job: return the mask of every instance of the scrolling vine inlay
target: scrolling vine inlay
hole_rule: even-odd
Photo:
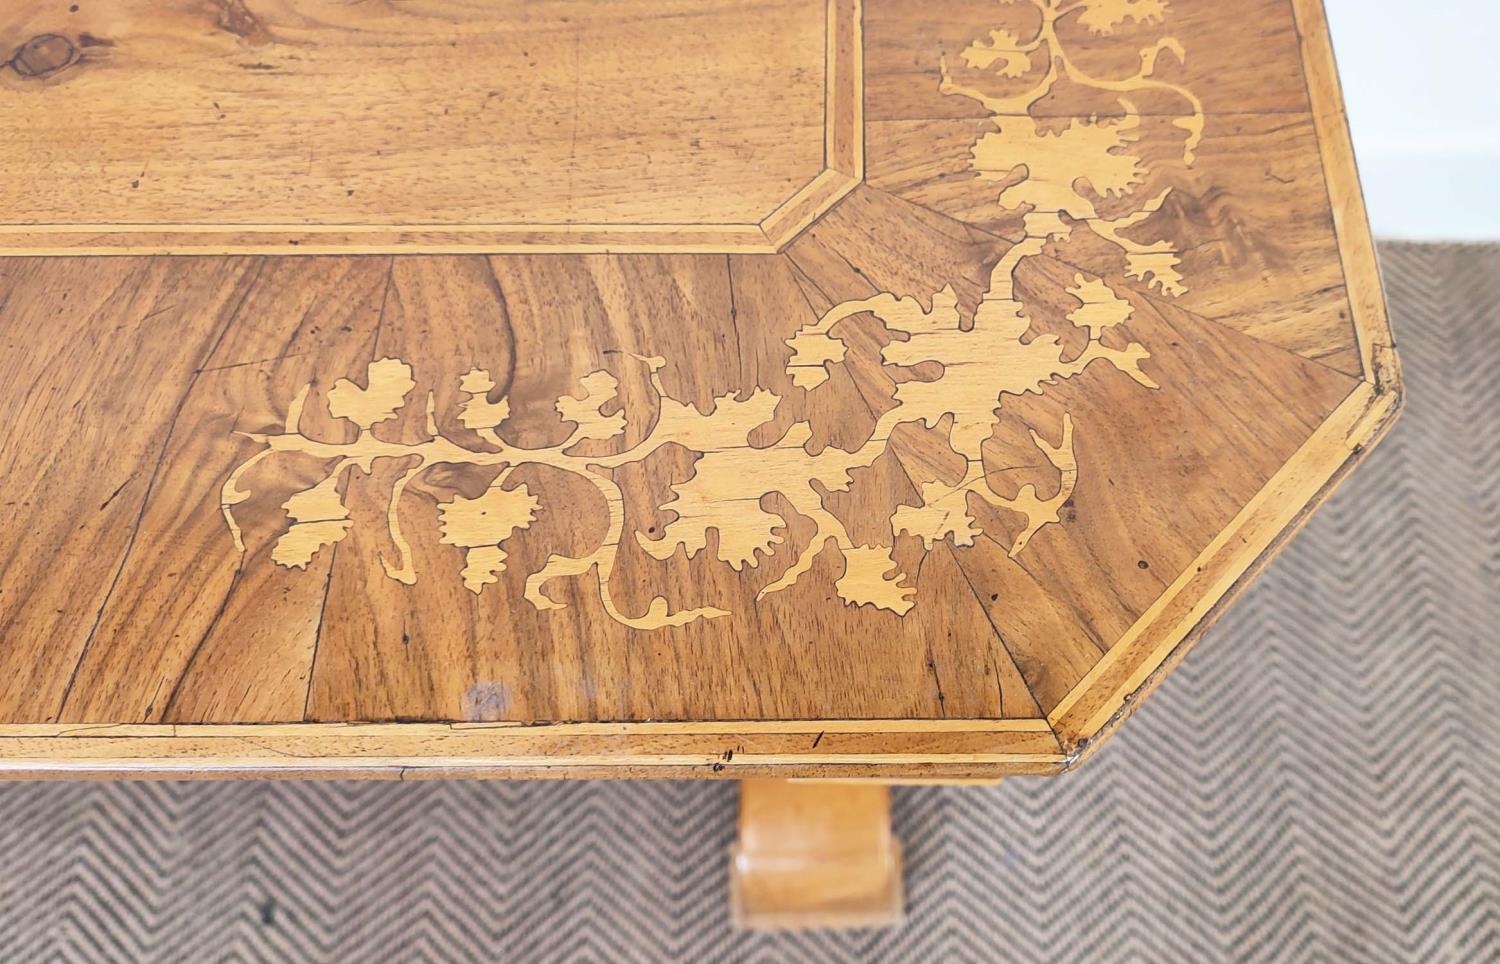
[[[607,528],[593,549],[578,555],[554,554],[525,580],[524,597],[539,610],[562,608],[546,589],[553,580],[593,576],[604,609],[623,625],[650,630],[729,614],[715,607],[675,609],[659,594],[641,615],[622,612],[610,592],[619,550],[631,538],[657,560],[704,551],[714,531],[717,559],[734,570],[782,566],[758,599],[794,586],[830,546],[843,560],[834,591],[847,605],[868,605],[905,615],[913,606],[917,587],[886,546],[861,543],[828,504],[828,495],[850,490],[853,471],[871,466],[888,449],[893,429],[913,423],[935,433],[968,466],[959,480],[924,482],[919,506],[899,505],[888,519],[893,534],[917,537],[929,552],[938,542],[970,547],[979,534],[970,497],[1019,514],[1026,524],[1008,545],[1014,557],[1046,526],[1058,524],[1079,477],[1074,418],[1066,414],[1055,438],[1031,431],[1038,452],[1056,472],[1056,489],[1045,495],[1032,483],[1008,497],[990,487],[982,448],[1003,416],[1003,397],[1039,393],[1096,365],[1117,369],[1147,390],[1158,387],[1142,367],[1148,350],[1115,330],[1133,314],[1130,303],[1105,280],[1079,272],[1067,292],[1080,306],[1066,317],[1080,332],[1081,350],[1069,349],[1056,334],[1035,334],[1014,280],[1021,264],[1082,227],[1120,250],[1130,276],[1170,296],[1185,291],[1171,243],[1140,243],[1123,234],[1161,208],[1171,189],[1137,200],[1149,170],[1137,97],[1149,92],[1175,95],[1184,107],[1175,119],[1183,164],[1190,164],[1205,127],[1203,108],[1191,91],[1154,77],[1162,55],[1185,57],[1180,43],[1166,38],[1141,51],[1136,72],[1116,79],[1096,77],[1072,62],[1057,28],[1067,16],[1095,34],[1162,21],[1166,0],[1015,0],[1006,6],[1035,7],[1041,22],[1029,38],[998,28],[961,52],[962,67],[941,63],[941,92],[972,99],[990,111],[994,128],[972,144],[971,166],[981,180],[999,182],[997,204],[1022,215],[1026,235],[995,264],[987,293],[967,318],[951,285],[921,298],[889,292],[837,305],[788,339],[787,373],[797,387],[816,393],[847,356],[839,325],[859,315],[878,318],[892,337],[879,354],[883,372],[896,384],[893,402],[861,446],[810,451],[810,423],[801,420],[768,446],[751,444],[757,429],[774,421],[782,397],[762,387],[720,397],[705,411],[672,397],[661,381],[662,358],[632,355],[628,364],[645,366],[656,397],[652,425],[641,441],[613,456],[582,455],[579,443],[622,439],[633,414],[622,410],[615,375],[600,369],[583,378],[575,394],[557,399],[556,411],[576,428],[561,445],[523,448],[501,438],[511,408],[489,372],[479,367],[461,376],[461,423],[472,439],[446,438],[438,429],[433,394],[426,396],[426,439],[415,442],[387,441],[376,430],[408,405],[416,385],[410,363],[391,357],[369,364],[362,386],[341,378],[325,396],[328,412],[358,428],[354,442],[324,442],[301,431],[311,384],[291,402],[282,433],[248,435],[263,447],[233,472],[222,487],[223,514],[240,552],[245,550],[234,508],[252,497],[244,485],[248,470],[280,452],[325,459],[332,466],[323,480],[285,501],[290,525],[271,551],[277,565],[305,569],[317,553],[344,540],[354,523],[339,486],[348,472],[370,472],[377,459],[415,460],[392,485],[386,513],[391,551],[381,562],[388,577],[413,585],[419,576],[398,516],[403,495],[417,477],[439,465],[488,467],[498,471],[484,493],[439,503],[441,542],[464,550],[463,583],[476,595],[498,580],[507,563],[507,548],[545,512],[566,511],[512,476],[526,466],[560,470],[595,487],[608,509]],[[692,475],[659,507],[676,515],[662,532],[627,531],[626,496],[614,473],[672,444],[695,454]],[[1086,119],[1038,118],[1036,108],[1063,81],[1114,98],[1115,111]],[[765,510],[761,500],[775,492],[815,531],[796,552],[787,543],[792,519]],[[1016,94],[989,93],[1037,73],[1041,79]],[[1115,216],[1101,217],[1098,201],[1106,197]]]

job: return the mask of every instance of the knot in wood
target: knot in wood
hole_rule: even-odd
[[[18,49],[9,62],[11,67],[21,76],[27,78],[41,78],[57,72],[72,64],[77,59],[77,47],[65,37],[54,34],[42,34],[29,40]]]

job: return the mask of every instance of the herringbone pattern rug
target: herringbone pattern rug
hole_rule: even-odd
[[[909,923],[893,932],[778,937],[730,931],[724,859],[733,830],[734,786],[721,784],[14,784],[0,786],[0,960],[565,961],[1500,961],[1500,248],[1388,246],[1382,250],[1410,383],[1410,410],[1393,435],[1105,752],[1078,773],[1056,781],[1016,780],[993,790],[923,789],[897,792],[898,822],[908,846]]]

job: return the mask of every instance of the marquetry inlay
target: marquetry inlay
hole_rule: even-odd
[[[794,586],[830,546],[844,567],[832,588],[843,603],[906,614],[914,605],[916,575],[897,564],[888,545],[860,542],[828,504],[828,493],[849,491],[852,475],[887,453],[897,426],[922,426],[966,467],[954,475],[920,479],[920,505],[900,504],[881,525],[899,535],[969,547],[981,533],[968,506],[971,496],[1025,518],[1007,551],[1015,557],[1044,526],[1057,524],[1079,478],[1074,419],[1066,414],[1056,440],[1031,430],[1039,458],[1056,470],[1044,496],[1031,482],[1009,497],[990,484],[982,447],[1006,413],[1004,397],[1040,393],[1100,361],[1148,388],[1158,387],[1143,366],[1150,352],[1138,342],[1107,337],[1133,310],[1104,280],[1079,273],[1064,295],[1078,306],[1066,318],[1087,337],[1071,351],[1057,335],[1027,338],[1032,322],[1012,280],[1021,263],[1082,225],[1126,253],[1130,275],[1173,295],[1185,291],[1171,243],[1139,244],[1121,233],[1161,207],[1169,190],[1142,200],[1135,211],[1100,219],[1088,194],[1130,195],[1146,174],[1134,92],[1159,86],[1183,100],[1184,159],[1188,161],[1204,127],[1201,105],[1189,91],[1151,78],[1160,53],[1185,56],[1179,42],[1167,38],[1142,51],[1137,73],[1105,80],[1075,70],[1055,32],[1055,19],[1078,2],[1034,0],[1042,25],[1030,40],[998,28],[962,52],[966,65],[1007,78],[1022,76],[1038,55],[1051,63],[1040,82],[1022,95],[1001,98],[954,82],[944,64],[942,92],[973,99],[993,111],[998,133],[985,134],[972,147],[972,165],[979,178],[1006,184],[998,199],[1002,207],[1027,209],[1025,235],[994,268],[989,289],[969,318],[960,311],[954,290],[880,295],[837,305],[787,340],[786,374],[814,397],[847,355],[838,326],[856,315],[874,316],[889,339],[878,359],[895,392],[864,444],[810,451],[811,428],[800,420],[759,445],[754,437],[773,426],[780,396],[759,384],[719,397],[704,411],[670,395],[656,376],[665,359],[631,356],[650,371],[655,398],[631,415],[651,421],[642,440],[610,455],[580,454],[579,443],[623,440],[627,425],[613,374],[597,369],[556,402],[557,413],[576,428],[562,443],[543,449],[508,444],[502,437],[510,406],[490,371],[477,367],[462,376],[464,438],[444,438],[432,417],[433,395],[425,397],[427,438],[411,443],[382,440],[377,427],[407,405],[416,383],[406,360],[388,358],[369,364],[362,386],[346,378],[334,382],[324,402],[332,415],[357,427],[355,440],[339,444],[307,437],[299,425],[311,386],[292,402],[283,433],[250,435],[264,447],[223,484],[222,507],[238,548],[245,549],[232,507],[250,497],[241,475],[277,451],[332,460],[329,475],[284,503],[290,524],[270,557],[284,567],[306,568],[316,553],[343,540],[353,523],[339,488],[345,472],[370,472],[376,459],[416,460],[391,485],[386,516],[391,555],[381,561],[386,576],[411,585],[418,578],[399,519],[401,498],[412,481],[434,466],[462,464],[495,470],[487,489],[475,499],[457,496],[438,505],[443,544],[464,548],[463,584],[477,594],[507,568],[507,546],[542,513],[572,510],[511,479],[518,467],[549,467],[595,486],[608,515],[601,539],[584,553],[555,553],[526,582],[525,599],[540,610],[563,608],[546,590],[554,579],[584,576],[595,583],[605,612],[628,627],[655,629],[729,615],[725,608],[676,606],[667,594],[655,595],[645,613],[622,613],[611,592],[621,540],[631,539],[662,561],[681,549],[691,558],[714,541],[716,559],[734,570],[768,570],[777,574],[757,587],[758,599]],[[658,536],[626,528],[625,496],[612,474],[672,444],[694,457],[693,472],[660,507],[676,516]],[[1114,95],[1119,116],[1046,124],[1028,114],[1064,77]],[[1157,23],[1163,7],[1118,1],[1082,4],[1089,28],[1104,35],[1126,20]],[[787,549],[785,534],[795,515],[816,526],[799,552]],[[789,501],[783,513],[767,511],[760,502],[773,494]]]
[[[459,770],[505,775],[995,778],[1066,770],[1125,718],[1393,420],[1401,389],[1319,0],[136,0],[0,8],[0,618],[0,770]]]

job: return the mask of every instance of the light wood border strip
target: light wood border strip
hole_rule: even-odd
[[[827,98],[825,110],[825,169],[845,175],[856,183],[863,181],[865,175],[864,72],[863,0],[829,0],[828,13],[825,92]]]
[[[824,169],[755,224],[189,224],[157,223],[107,224],[0,224],[0,256],[134,256],[236,254],[260,255],[455,254],[775,254],[840,201],[864,179],[864,141],[863,0],[827,0],[825,64]]]
[[[776,254],[779,248],[760,225],[675,225],[641,226],[580,225],[536,228],[518,225],[495,225],[463,230],[445,226],[265,225],[234,227],[207,225],[0,225],[0,256],[138,256],[243,254],[255,255],[550,254],[635,253],[658,254]]]
[[[1306,79],[1340,253],[1365,379],[1384,387],[1399,388],[1400,376],[1373,237],[1370,229],[1323,0],[1292,0]]]
[[[0,781],[68,781],[95,779],[139,781],[252,779],[259,780],[640,780],[739,780],[750,778],[832,781],[882,782],[891,785],[995,785],[1012,776],[1054,776],[1062,771],[1056,763],[1016,763],[999,768],[990,764],[904,764],[899,766],[840,763],[790,767],[755,764],[715,766],[561,766],[537,764],[513,767],[448,767],[440,761],[425,761],[419,765],[398,767],[356,766],[337,769],[289,766],[281,769],[230,767],[174,770],[77,768],[73,769],[0,769]]]
[[[308,734],[323,736],[356,734],[375,737],[389,737],[429,729],[432,733],[539,730],[543,728],[559,736],[636,735],[659,736],[745,734],[831,734],[864,735],[894,733],[939,734],[943,733],[1046,734],[1053,730],[1045,719],[910,719],[864,720],[833,719],[785,721],[774,720],[659,722],[595,722],[549,723],[498,722],[380,723],[373,722],[216,724],[50,723],[0,725],[0,739],[40,737],[105,737],[109,738],[174,736],[187,733],[205,737],[234,737],[254,733],[262,736],[293,737]]]
[[[772,253],[778,252],[830,210],[860,184],[859,180],[839,171],[825,170],[809,187],[800,192],[767,217],[759,226]]]
[[[0,728],[0,775],[137,773],[165,776],[275,773],[288,770],[329,775],[366,770],[385,771],[436,768],[448,773],[534,775],[546,771],[587,772],[591,775],[743,775],[820,776],[835,768],[860,767],[861,773],[972,776],[1056,772],[1068,762],[1046,721],[901,721],[871,721],[516,725],[512,724],[14,725]]]

